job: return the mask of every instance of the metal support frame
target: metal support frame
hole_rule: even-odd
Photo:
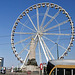
[[[39,40],[41,45],[46,58],[46,59],[48,63],[48,58],[45,51],[44,47],[41,40],[40,36],[38,34]]]
[[[64,70],[64,75],[65,75],[65,68]]]
[[[57,75],[57,67],[56,70],[55,75]]]
[[[71,75],[73,75],[73,68],[71,71]]]

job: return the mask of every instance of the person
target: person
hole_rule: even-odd
[[[11,72],[13,72],[13,65],[11,68]]]
[[[6,72],[6,68],[4,66],[3,71],[4,69],[4,75]]]

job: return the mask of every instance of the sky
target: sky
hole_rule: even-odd
[[[4,57],[4,66],[9,67],[13,66],[11,65],[17,66],[19,63],[17,59],[15,57],[13,53],[11,47],[11,43],[10,45],[11,41],[11,34],[12,28],[14,23],[17,18],[21,13],[22,12],[29,7],[35,4],[44,2],[48,2],[57,4],[64,8],[70,15],[71,16],[74,23],[74,27],[75,25],[75,7],[74,9],[75,5],[75,0],[0,0],[0,57]],[[75,40],[73,43],[74,45],[71,51],[67,57],[65,58],[68,59],[75,59]]]

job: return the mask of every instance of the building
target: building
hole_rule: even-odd
[[[4,59],[3,57],[0,57],[0,67],[3,67]]]

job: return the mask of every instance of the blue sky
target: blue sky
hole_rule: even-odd
[[[75,0],[1,0],[0,3],[0,57],[4,57],[4,66],[9,67],[13,66],[11,65],[17,66],[18,62],[19,63],[13,54],[11,47],[11,43],[10,45],[11,39],[10,41],[11,37],[10,34],[11,36],[11,31],[14,23],[17,18],[20,14],[22,12],[27,8],[35,4],[43,2],[48,2],[57,4],[64,8],[70,15],[72,18],[73,22],[75,22]],[[74,45],[71,52],[69,54],[66,58],[67,59],[75,59],[75,40],[74,43],[73,41]]]

